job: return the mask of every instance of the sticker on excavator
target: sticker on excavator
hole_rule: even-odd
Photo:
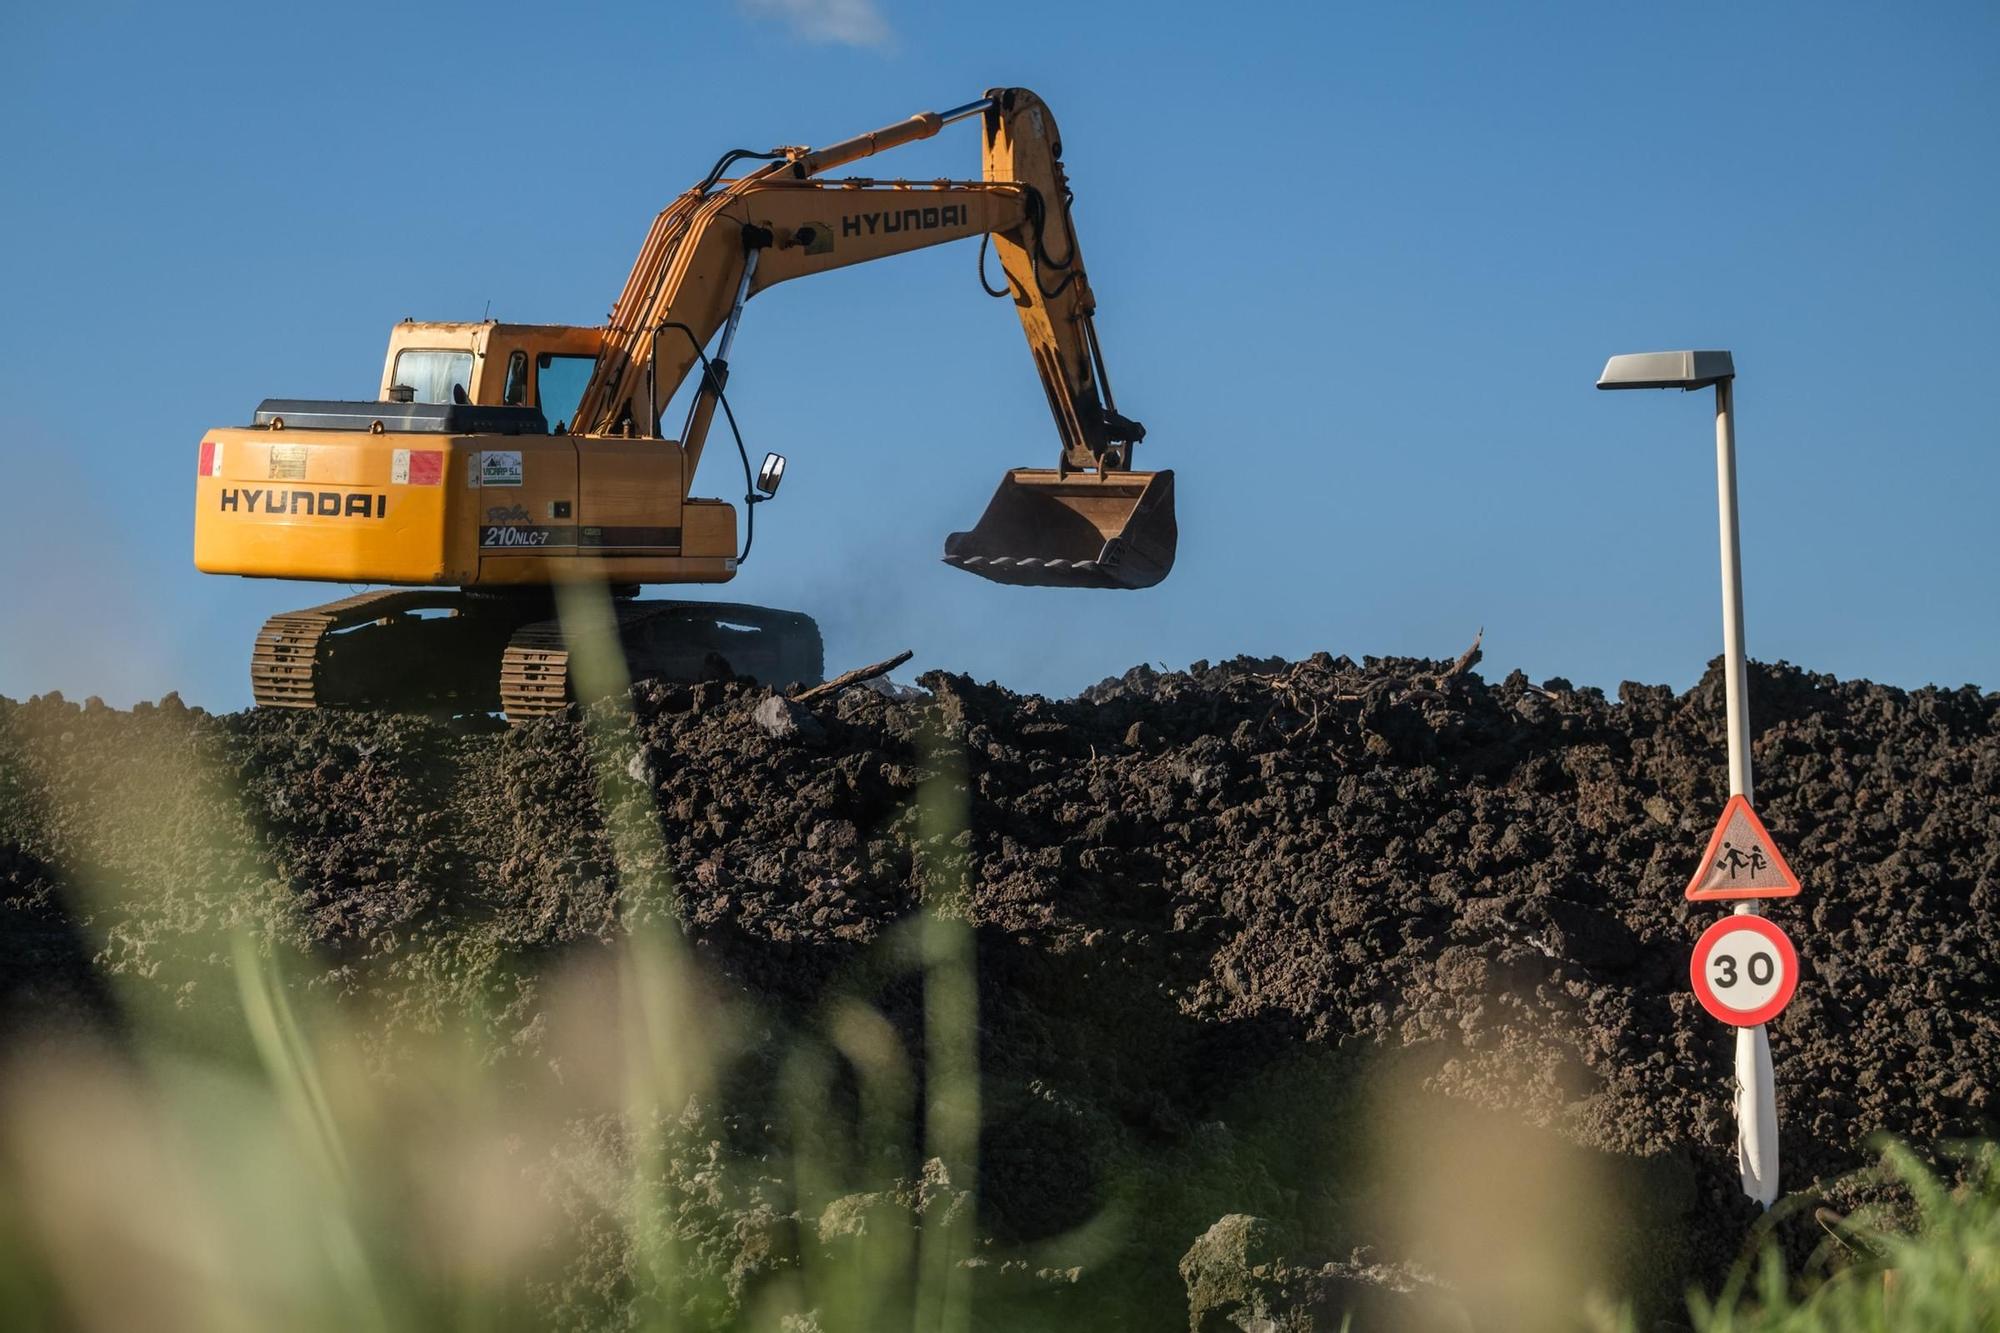
[[[505,487],[522,485],[522,451],[482,451],[480,455],[479,485],[485,487]]]
[[[442,477],[444,455],[442,451],[398,449],[392,455],[392,483],[402,485],[438,485]]]
[[[1172,568],[1178,546],[1172,471],[1145,472],[1073,473],[1065,477],[1052,469],[1016,469],[1006,474],[974,529],[947,536],[943,558],[949,565],[997,582],[1029,586],[1144,588],[1161,582]]]
[[[511,548],[572,547],[576,545],[576,527],[567,525],[542,526],[507,524],[490,524],[481,526],[480,544],[481,548]]]
[[[306,479],[307,449],[302,445],[272,445],[269,450],[268,477],[273,480],[302,480]]]

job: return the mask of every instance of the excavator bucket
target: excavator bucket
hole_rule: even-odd
[[[1173,567],[1177,543],[1172,471],[1061,474],[1049,469],[1015,469],[1006,474],[975,528],[946,537],[944,562],[999,583],[1029,586],[1141,588],[1160,583]]]

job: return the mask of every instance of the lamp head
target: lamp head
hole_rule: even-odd
[[[1611,357],[1597,383],[1598,389],[1699,389],[1734,377],[1733,358],[1728,350],[1689,350],[1618,355]]]

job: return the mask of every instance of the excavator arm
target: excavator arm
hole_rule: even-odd
[[[1071,197],[1054,118],[1039,98],[1024,89],[995,89],[974,104],[929,114],[819,149],[729,154],[705,182],[684,194],[656,218],[611,315],[600,357],[574,419],[579,434],[660,436],[659,411],[702,359],[700,350],[722,331],[682,435],[691,478],[728,371],[728,352],[746,300],[778,283],[956,240],[988,236],[1021,324],[1057,428],[1061,449],[1054,470],[1018,469],[1007,475],[978,527],[947,539],[946,561],[997,581],[1058,586],[1150,586],[1171,569],[1175,543],[1171,472],[1133,473],[1133,452],[1145,429],[1116,411],[1094,325],[1095,303],[1071,216]],[[950,122],[981,116],[984,146],[984,179],[920,182],[822,178],[821,173],[934,134]],[[765,163],[739,178],[723,181],[720,173],[745,156]]]

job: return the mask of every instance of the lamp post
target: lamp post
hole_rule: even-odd
[[[1734,360],[1727,350],[1698,350],[1612,356],[1596,384],[1599,389],[1715,389],[1715,428],[1723,623],[1728,764],[1731,795],[1752,801],[1752,777],[1746,687],[1733,407]],[[1779,1155],[1773,1070],[1766,1028],[1761,1025],[1737,1028],[1735,1068],[1739,1166],[1744,1193],[1767,1208],[1777,1199]],[[1736,914],[1754,914],[1756,905],[1747,900],[1736,903]]]

